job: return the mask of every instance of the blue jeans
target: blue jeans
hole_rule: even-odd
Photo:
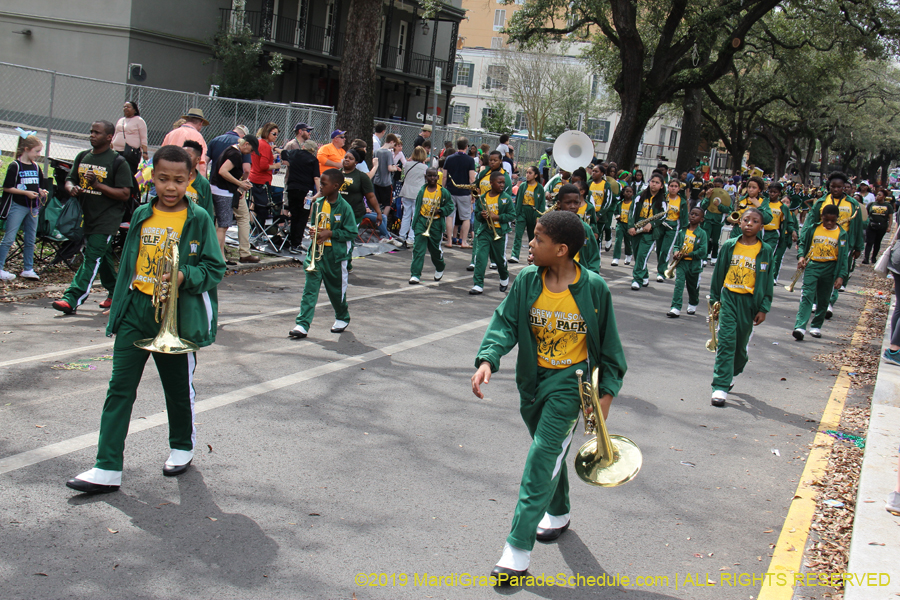
[[[4,268],[7,256],[20,228],[24,228],[23,270],[28,271],[32,270],[38,218],[38,208],[32,209],[12,202],[7,217],[5,234],[0,245],[0,271]]]
[[[383,218],[380,226],[377,226],[376,229],[381,237],[387,239],[391,239],[387,229],[386,224],[386,219]],[[369,219],[373,225],[377,222],[378,215],[374,213],[368,213],[363,217]]]

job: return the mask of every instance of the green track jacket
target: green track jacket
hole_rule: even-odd
[[[203,347],[213,344],[217,329],[217,286],[224,276],[226,268],[213,223],[209,214],[185,197],[187,204],[187,215],[178,244],[179,258],[179,271],[184,274],[184,281],[178,291],[178,336]],[[138,293],[132,286],[140,245],[141,226],[152,214],[152,207],[158,200],[154,197],[150,202],[137,208],[134,212],[122,252],[117,279],[119,283],[115,288],[106,335],[111,336],[117,332],[130,302],[131,294]]]
[[[708,249],[708,237],[706,233],[699,225],[694,232],[696,239],[694,250],[688,256],[694,261],[701,261],[706,258]],[[677,233],[673,248],[673,253],[681,250],[684,244],[686,236],[687,228],[683,228]]]
[[[441,200],[439,208],[439,213],[432,223],[429,231],[429,235],[436,233],[443,234],[445,227],[445,217],[452,213],[455,208],[454,202],[448,190],[440,186],[438,188],[441,192]],[[416,199],[414,212],[412,218],[412,227],[415,234],[418,235],[424,232],[428,226],[429,219],[421,215],[421,211],[425,192],[427,186],[423,186],[419,192]]]
[[[633,201],[629,217],[628,228],[629,230],[637,223],[647,217],[640,216],[643,205],[644,199],[639,196]],[[663,224],[665,216],[651,223],[651,230],[649,234],[653,240],[658,240],[663,236],[665,228]],[[639,238],[638,237],[641,233],[637,232],[633,239],[635,244]],[[652,202],[650,212],[653,213]],[[653,217],[653,214],[648,215]]]
[[[754,314],[758,312],[769,313],[773,296],[773,278],[770,266],[773,260],[773,252],[767,244],[763,243],[756,261],[754,296]],[[710,288],[710,302],[714,303],[718,301],[722,292],[726,275],[731,263],[734,247],[740,238],[736,237],[728,240],[720,247],[718,259],[713,272]]]
[[[507,194],[512,195],[512,190],[511,179],[510,174],[501,167],[500,172],[504,174],[505,180],[505,186],[503,192]],[[483,170],[476,175],[475,185],[480,186],[481,180],[485,177],[490,175],[492,171],[488,168],[481,169]],[[478,191],[480,187],[475,190]]]
[[[509,223],[516,221],[515,200],[508,193],[502,192],[498,199],[498,208],[500,220],[500,228],[495,228],[498,235],[502,236],[509,232],[510,228]],[[489,227],[480,213],[487,205],[485,197],[488,194],[483,194],[476,203],[475,208],[475,214],[476,226],[475,235],[479,235],[484,230]]]
[[[865,246],[863,220],[859,205],[854,198],[847,196],[843,197],[853,205],[854,215],[851,219],[849,228],[847,229],[849,250],[862,252]],[[828,195],[816,201],[803,225],[800,235],[801,240],[807,229],[817,227],[820,223],[820,214],[821,208],[826,201],[831,202],[831,194]]]
[[[600,255],[599,244],[592,228],[588,224],[583,222],[585,231],[586,239],[584,244],[579,252],[579,263],[587,269],[595,273],[599,274],[600,266]]]
[[[845,281],[849,275],[849,267],[850,263],[849,254],[848,235],[842,228],[838,228],[841,229],[839,237],[839,251],[837,268],[835,272],[835,280],[839,277]],[[798,243],[798,256],[805,256],[810,249],[815,230],[817,228],[804,228],[802,234],[799,238]]]
[[[358,237],[358,227],[352,207],[340,194],[331,208],[330,221],[333,260],[337,262],[348,260],[352,253],[353,241]],[[320,211],[324,202],[328,202],[326,198],[320,198],[312,204],[309,225],[315,226]],[[304,262],[305,266],[309,266],[309,260],[312,254],[311,248]]]
[[[539,212],[543,212],[546,208],[546,194],[544,188],[538,182],[534,191],[534,208]],[[522,214],[523,201],[528,184],[524,180],[519,184],[517,194],[515,200],[515,204],[516,214]]]
[[[501,357],[509,353],[515,345],[519,345],[516,368],[516,382],[521,397],[531,399],[535,397],[537,366],[537,344],[529,323],[530,310],[544,289],[542,276],[544,269],[536,266],[529,266],[522,270],[516,278],[507,296],[495,311],[475,360],[476,369],[483,362],[489,362],[492,372],[498,371]],[[617,328],[610,290],[601,276],[582,268],[578,282],[568,286],[588,329],[588,358],[590,367],[599,366],[599,392],[601,396],[605,394],[618,395],[627,369],[626,361]]]

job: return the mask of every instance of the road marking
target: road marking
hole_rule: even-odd
[[[348,367],[355,366],[438,341],[487,326],[491,318],[484,318],[370,351],[359,356],[347,357],[337,361],[324,364],[275,379],[241,388],[200,401],[195,404],[195,412],[199,413],[227,406],[233,403],[287,387],[339,371]],[[83,435],[0,459],[0,475],[97,445],[99,430]],[[132,420],[129,425],[129,434],[167,424],[167,413],[163,411],[141,419]]]
[[[59,351],[0,362],[0,367],[5,367],[32,361],[40,361],[77,353],[105,349],[110,348],[113,343],[111,339],[109,342],[102,344],[96,344],[74,348],[67,350]]]
[[[843,366],[833,387],[818,427],[817,433],[776,545],[757,600],[791,600],[794,593],[794,574],[801,572],[804,554],[816,507],[816,497],[818,490],[814,484],[825,473],[834,440],[825,430],[838,430],[842,414],[850,388],[850,367]],[[869,307],[870,298],[861,314],[851,341],[851,347],[859,345],[862,340],[863,318]]]

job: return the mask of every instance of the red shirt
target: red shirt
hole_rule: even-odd
[[[261,141],[259,145],[259,154],[251,153],[251,170],[248,178],[251,183],[258,184],[271,184],[273,171],[269,170],[269,166],[274,163],[274,155],[269,142]]]

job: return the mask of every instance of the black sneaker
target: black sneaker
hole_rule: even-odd
[[[225,262],[227,266],[236,266],[237,264],[237,262],[231,259],[226,259],[226,261]]]
[[[298,245],[299,246],[291,246],[289,249],[289,253],[293,255],[298,255],[302,253],[303,251],[302,247]]]

